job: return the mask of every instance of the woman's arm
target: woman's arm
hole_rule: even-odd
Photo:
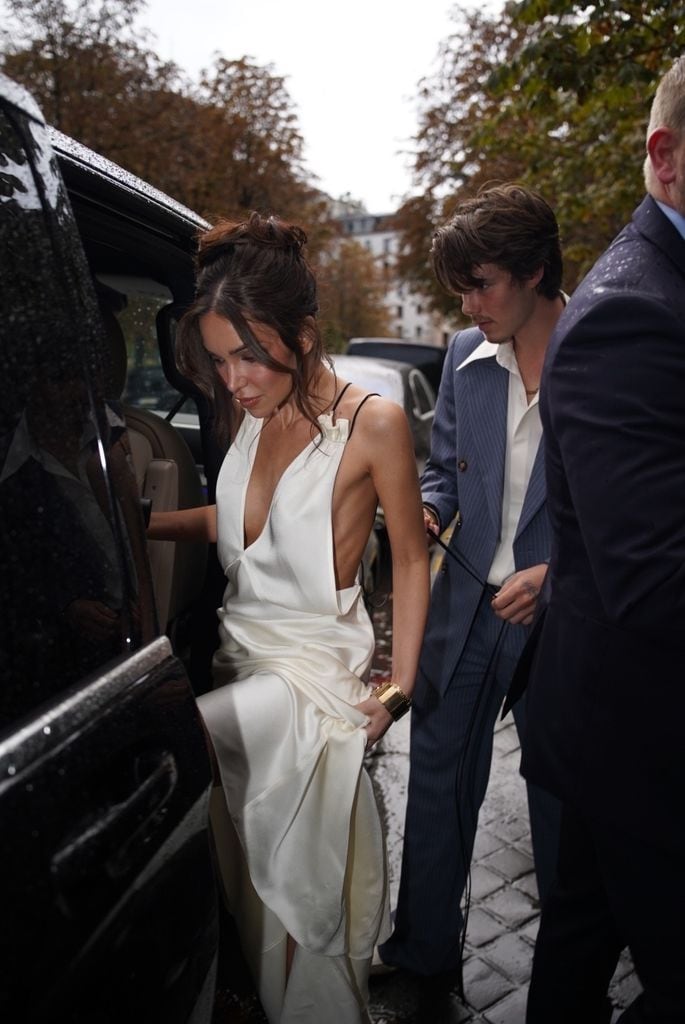
[[[375,402],[376,416],[365,418],[365,442],[370,462],[370,471],[384,514],[392,555],[393,577],[393,608],[392,681],[409,698],[413,692],[427,614],[430,594],[428,551],[413,443],[406,417],[401,407],[389,402]],[[369,743],[375,742],[387,729],[392,722],[391,716],[375,697],[370,697],[359,708],[373,720],[368,728]]]
[[[164,512],[151,513],[147,534],[149,540],[163,540],[190,541],[205,540],[211,543],[215,543],[217,538],[216,505],[211,505],[188,509]]]

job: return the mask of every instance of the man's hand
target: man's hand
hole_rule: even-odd
[[[529,625],[533,620],[537,604],[537,600],[548,568],[546,562],[514,573],[503,583],[500,589],[491,602],[491,606],[496,615],[505,621],[515,624]]]
[[[439,523],[433,511],[425,506],[423,506],[423,512],[424,526],[430,537],[437,537],[440,531],[439,527]]]

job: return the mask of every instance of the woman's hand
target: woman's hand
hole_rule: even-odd
[[[372,695],[356,706],[356,710],[367,716],[370,720],[365,727],[367,738],[366,746],[367,752],[383,736],[393,722],[393,718],[380,701]]]
[[[148,540],[197,541],[207,541],[214,544],[217,539],[217,528],[216,505],[208,505],[194,508],[161,512],[151,512],[147,529]]]

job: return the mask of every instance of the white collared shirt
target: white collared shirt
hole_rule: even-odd
[[[519,370],[512,342],[506,342],[497,346],[496,361],[509,371],[509,382],[507,416],[507,434],[500,538],[487,579],[488,583],[499,586],[515,571],[513,545],[531,473],[542,435],[542,425],[539,412],[538,392],[528,404],[522,377]]]
[[[528,405],[512,342],[496,344],[484,340],[460,365],[459,369],[476,360],[495,357],[499,365],[509,372],[507,411],[507,429],[500,537],[486,582],[498,587],[515,571],[513,544],[533,466],[542,435],[542,425],[539,413],[538,393]]]

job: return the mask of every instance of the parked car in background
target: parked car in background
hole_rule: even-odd
[[[203,730],[185,666],[184,624],[204,589],[204,549],[196,549],[188,562],[173,549],[146,545],[140,492],[162,508],[205,499],[194,459],[177,431],[157,415],[126,405],[126,370],[165,362],[164,377],[201,420],[207,415],[172,369],[173,322],[193,293],[193,238],[203,222],[129,175],[48,129],[29,94],[0,75],[0,233],[2,265],[0,308],[0,668],[0,816],[3,823],[0,882],[2,912],[0,1017],[7,1021],[84,1024],[208,1024],[212,1018],[217,952],[217,900],[206,824],[211,772]]]
[[[434,390],[421,370],[405,362],[357,355],[333,354],[332,358],[336,372],[343,379],[354,383],[369,391],[393,400],[405,410],[413,437],[418,466],[420,472],[430,451],[430,439],[436,399]]]
[[[350,339],[346,350],[347,354],[367,357],[389,359],[408,363],[421,370],[429,382],[433,390],[437,395],[447,348],[395,338],[375,337],[356,337]]]
[[[422,470],[430,450],[430,438],[435,405],[435,393],[423,373],[412,365],[387,359],[334,353],[331,357],[337,374],[343,379],[396,402],[405,410],[413,437],[418,471]],[[367,547],[362,566],[365,576],[365,586],[368,604],[372,607],[374,602],[374,593],[378,590],[382,591],[391,587],[390,550],[385,528],[383,509],[379,506],[370,543],[372,547]]]

